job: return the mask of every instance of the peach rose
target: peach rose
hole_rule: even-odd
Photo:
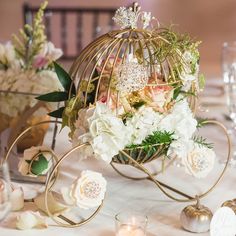
[[[173,87],[172,87],[168,85],[156,84],[158,85],[149,85],[139,92],[140,97],[150,106],[155,110],[159,112],[163,112],[167,110],[167,105],[171,102],[173,95]]]

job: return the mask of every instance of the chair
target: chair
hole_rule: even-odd
[[[85,45],[86,45],[94,39],[95,39],[98,34],[98,30],[104,27],[109,27],[110,30],[113,26],[113,22],[112,17],[114,14],[116,9],[110,8],[91,8],[69,7],[48,7],[45,11],[45,27],[47,38],[55,43],[57,47],[60,47],[63,51],[63,61],[71,61],[75,59],[79,54]],[[28,4],[24,4],[23,9],[24,23],[31,24],[34,14],[38,11],[39,7],[35,7]]]

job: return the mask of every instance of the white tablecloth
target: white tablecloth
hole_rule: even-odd
[[[72,180],[72,176],[79,175],[80,170],[87,169],[92,169],[102,172],[108,182],[108,189],[104,205],[98,215],[90,223],[78,228],[63,228],[57,226],[48,218],[49,229],[39,230],[35,229],[26,231],[20,231],[15,229],[15,218],[18,213],[11,213],[0,225],[0,236],[29,236],[33,235],[54,236],[110,236],[115,235],[114,226],[114,217],[116,213],[128,210],[132,210],[140,212],[148,216],[148,236],[162,236],[179,235],[184,236],[197,235],[184,231],[181,227],[179,217],[181,210],[190,203],[180,203],[170,200],[151,182],[147,180],[143,181],[134,181],[126,179],[118,175],[110,166],[95,160],[88,160],[84,162],[79,162],[75,156],[63,164],[60,184],[65,183]],[[160,175],[158,179],[180,189],[189,194],[194,195],[201,192],[212,184],[223,167],[218,161],[226,157],[226,144],[225,139],[221,132],[213,126],[208,126],[204,128],[204,134],[208,137],[210,141],[214,142],[217,153],[217,160],[214,171],[207,179],[197,180],[190,176],[184,173],[183,168],[174,166],[168,169],[165,173]],[[236,169],[231,167],[227,171],[224,177],[220,183],[214,190],[200,202],[207,206],[215,212],[221,205],[225,201],[236,197],[235,183],[236,181]],[[66,134],[61,134],[57,142],[57,153],[63,153],[71,147],[67,140]],[[223,120],[224,107],[220,106],[218,107],[214,106],[209,108],[211,111],[203,114],[210,118],[218,118]],[[36,209],[32,203],[27,203],[24,209]],[[125,171],[131,174],[137,173],[130,167],[126,167]],[[154,164],[150,164],[149,168],[154,169]],[[201,236],[209,235],[209,233],[200,234]],[[31,187],[36,189],[36,186]]]

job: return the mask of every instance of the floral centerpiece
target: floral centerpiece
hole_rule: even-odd
[[[90,65],[94,65],[89,73],[86,73],[87,66],[81,64],[72,66],[72,79],[64,70],[57,65],[58,74],[60,81],[64,81],[64,92],[57,92],[58,101],[62,101],[65,93],[69,93],[65,105],[51,114],[57,117],[61,117],[63,121],[63,126],[70,126],[70,137],[74,146],[87,142],[92,145],[79,154],[83,156],[93,156],[108,162],[129,163],[128,159],[120,151],[124,151],[140,163],[144,163],[160,157],[164,160],[174,158],[179,158],[187,173],[199,178],[206,177],[213,167],[215,155],[210,144],[204,138],[193,135],[201,124],[195,119],[189,101],[196,98],[199,90],[203,85],[204,79],[202,75],[199,76],[199,55],[198,48],[199,42],[193,42],[188,36],[179,35],[170,29],[148,29],[151,25],[151,21],[156,21],[149,12],[141,12],[137,5],[132,9],[123,7],[118,9],[113,19],[121,27],[121,31],[114,31],[105,36],[112,41],[123,39],[130,43],[124,49],[125,53],[120,49],[115,50],[107,42],[107,52],[106,56],[94,50],[96,57],[89,55],[88,58]],[[45,102],[55,96],[55,92],[37,97]],[[79,84],[77,91],[74,82],[78,76]],[[85,61],[87,51],[80,56]],[[82,75],[78,74],[79,69],[83,70]],[[77,73],[73,75],[73,67]],[[139,24],[142,30],[137,29]]]
[[[186,173],[197,178],[205,178],[213,168],[215,159],[215,154],[210,143],[204,138],[195,134],[198,128],[202,127],[205,122],[195,118],[195,106],[199,91],[204,87],[204,77],[199,74],[199,61],[200,57],[198,49],[199,43],[192,40],[189,36],[176,33],[172,28],[162,28],[154,17],[148,12],[141,11],[138,5],[134,4],[133,8],[120,7],[113,18],[121,29],[109,32],[95,40],[84,49],[72,66],[69,74],[58,64],[54,62],[54,68],[62,87],[61,91],[55,90],[37,97],[38,100],[60,103],[60,107],[48,114],[62,120],[62,128],[69,127],[69,138],[72,143],[72,149],[64,154],[58,162],[53,150],[46,147],[32,147],[24,151],[24,155],[19,164],[19,171],[22,175],[34,177],[49,174],[47,179],[45,192],[34,201],[38,207],[54,219],[56,223],[68,227],[73,227],[83,225],[98,213],[105,197],[107,183],[102,174],[91,170],[82,171],[78,176],[59,190],[55,188],[60,164],[74,152],[81,158],[95,158],[112,164],[116,163],[130,165],[142,171],[158,186],[160,190],[173,200],[184,202],[197,200],[207,194],[212,188],[203,194],[192,197],[174,188],[159,182],[143,165],[148,162],[161,161],[162,170],[165,171],[165,163],[176,159],[182,163]],[[82,209],[96,209],[93,214],[77,223],[64,216],[57,215],[71,207],[78,207]],[[59,192],[66,207],[53,203],[53,197]],[[186,198],[187,199],[179,199],[164,191],[162,187],[166,188]],[[54,218],[56,214],[60,221]],[[218,181],[224,173],[225,168]],[[41,59],[36,61],[41,63]],[[60,222],[64,220],[66,224]]]
[[[60,90],[62,86],[58,82],[56,74],[52,65],[52,62],[58,59],[62,54],[61,49],[55,48],[52,42],[48,42],[44,32],[43,17],[44,10],[48,2],[44,2],[33,20],[33,26],[25,25],[23,29],[20,30],[20,36],[13,35],[13,39],[5,44],[0,44],[0,82],[1,86],[0,95],[0,105],[1,127],[0,131],[6,128],[10,125],[10,121],[14,118],[16,118],[24,112],[33,107],[38,102],[33,98],[37,95],[53,90]]]

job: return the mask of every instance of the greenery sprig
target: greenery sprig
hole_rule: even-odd
[[[69,74],[58,64],[54,61],[54,66],[58,79],[63,87],[65,91],[56,91],[52,92],[36,97],[37,100],[48,102],[64,102],[63,106],[56,110],[49,113],[47,114],[49,115],[56,118],[62,118],[62,123],[63,121],[62,127],[69,126],[73,132],[74,126],[74,121],[76,120],[77,116],[77,112],[80,106],[80,102],[76,96],[76,89],[73,81]]]
[[[210,119],[204,118],[199,118],[198,116],[197,121],[197,128],[200,128],[204,126],[205,125],[207,124],[205,122]]]
[[[143,140],[141,144],[137,145],[136,144],[132,144],[126,147],[127,148],[132,149],[141,148],[149,155],[147,156],[151,156],[154,154],[159,150],[160,146],[160,145],[164,145],[164,146],[161,151],[162,152],[161,154],[167,155],[167,153],[170,143],[174,140],[173,136],[174,134],[173,132],[161,131],[156,131],[152,134],[148,136],[147,136],[145,140]]]
[[[197,96],[195,92],[191,91],[184,91],[182,90],[182,86],[178,86],[180,87],[176,87],[174,90],[173,95],[173,100],[176,100],[179,96],[181,93],[183,96],[184,97],[178,101],[183,100],[183,98],[187,97],[191,96],[195,97]]]
[[[207,142],[206,138],[204,138],[200,136],[194,136],[193,139],[194,142],[200,146],[204,146],[210,149],[214,148],[213,147],[213,143],[211,143]]]

